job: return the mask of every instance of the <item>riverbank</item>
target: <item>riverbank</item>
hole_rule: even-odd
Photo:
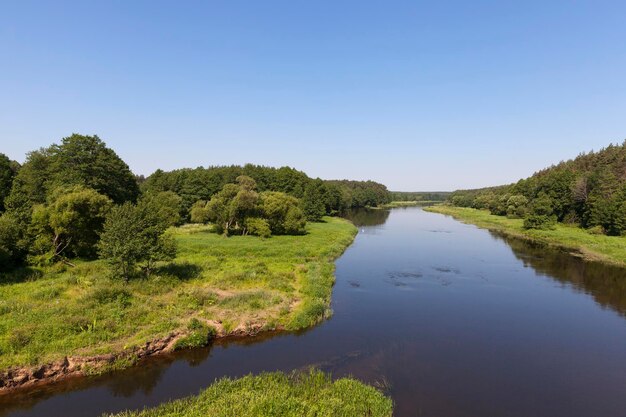
[[[346,220],[328,217],[323,222],[307,224],[307,234],[302,236],[276,236],[266,239],[250,236],[222,237],[212,232],[209,226],[184,226],[171,231],[178,242],[179,254],[173,262],[159,266],[150,278],[135,279],[126,284],[122,280],[109,276],[108,269],[102,261],[77,262],[75,267],[59,265],[44,269],[23,269],[0,278],[0,298],[0,392],[77,375],[95,374],[131,366],[144,357],[187,347],[206,345],[211,338],[235,335],[250,335],[264,331],[301,329],[313,325],[331,314],[329,308],[334,276],[334,261],[351,244],[357,229]]]
[[[529,230],[523,229],[523,219],[512,219],[502,216],[491,215],[488,211],[442,205],[437,205],[423,209],[427,211],[448,215],[460,221],[529,241],[543,244],[564,250],[587,260],[603,262],[620,266],[626,266],[626,237],[619,237],[591,234],[587,230],[558,223],[553,230]]]
[[[257,376],[250,375],[237,379],[224,378],[217,381],[198,395],[166,403],[157,407],[136,412],[121,412],[107,417],[198,417],[202,416],[223,417],[231,416],[250,417],[265,415],[295,417],[312,415],[321,416],[355,416],[392,417],[393,402],[376,389],[351,378],[342,378],[334,381],[326,374],[314,370],[307,373],[288,376],[278,372],[261,374]]]

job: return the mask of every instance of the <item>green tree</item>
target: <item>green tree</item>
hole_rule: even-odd
[[[6,155],[0,153],[0,213],[4,211],[5,209],[4,201],[8,196],[11,190],[14,177],[15,177],[19,165],[15,162],[10,160]]]
[[[174,239],[165,232],[171,224],[167,217],[162,215],[148,200],[135,205],[129,202],[123,204],[112,209],[106,219],[100,241],[98,245],[101,257],[107,260],[111,265],[115,273],[120,273],[126,282],[132,277],[138,265],[142,266],[147,276],[149,276],[156,262],[171,260],[176,256],[176,244]]]
[[[211,217],[210,212],[207,205],[208,202],[204,200],[199,200],[193,204],[190,210],[190,221],[193,223],[205,224],[209,222]]]
[[[48,204],[34,206],[30,230],[34,237],[33,251],[38,255],[48,255],[51,260],[61,256],[94,256],[96,252],[96,245],[107,213],[111,205],[110,199],[92,189],[81,186],[75,186],[71,188],[59,188],[50,196]]]
[[[125,162],[97,136],[90,136],[75,134],[62,139],[61,144],[52,145],[49,150],[50,156],[49,174],[53,184],[80,184],[94,189],[112,199],[114,203],[118,204],[128,201],[135,201],[139,195],[139,188],[134,176]]]
[[[326,213],[326,208],[324,198],[324,182],[318,179],[311,182],[305,188],[302,200],[303,209],[308,221],[320,221]]]
[[[261,206],[264,218],[268,221],[272,234],[302,234],[305,232],[306,218],[301,208],[300,208],[298,199],[281,192],[263,192],[261,195]]]
[[[173,192],[169,191],[165,191],[161,192],[148,192],[141,197],[138,204],[141,206],[145,206],[164,223],[168,227],[180,224],[182,218],[181,216],[182,198]]]
[[[112,266],[114,273],[120,273],[125,281],[128,281],[134,272],[137,264],[143,258],[147,244],[142,232],[145,226],[139,212],[132,203],[128,202],[120,206],[114,207],[107,216],[104,225],[100,241],[98,245],[100,256],[108,261]]]
[[[552,228],[556,221],[556,216],[553,215],[553,201],[546,193],[540,193],[532,202],[529,214],[524,219],[523,227],[527,229],[545,229]]]
[[[522,218],[526,215],[527,209],[528,199],[522,195],[518,194],[510,197],[507,202],[507,211],[506,213],[508,217],[517,218]]]
[[[6,213],[0,216],[0,271],[10,269],[19,263],[23,257],[25,251],[20,248],[19,242],[21,238],[20,225],[17,219],[11,215]]]
[[[259,194],[255,191],[256,183],[253,179],[247,176],[239,176],[237,179],[238,184],[226,184],[221,191],[214,195],[206,206],[209,220],[214,222],[218,232],[223,233],[227,235],[236,232],[242,234],[246,234],[245,220],[249,217],[255,217],[258,213]]]

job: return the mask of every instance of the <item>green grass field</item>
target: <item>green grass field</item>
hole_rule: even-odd
[[[288,376],[281,373],[266,373],[256,376],[248,376],[235,380],[226,378],[219,380],[198,395],[167,403],[154,408],[136,412],[125,412],[108,417],[229,417],[233,416],[244,417],[272,416],[291,417],[311,416],[322,417],[328,416],[339,417],[391,417],[393,406],[392,401],[374,388],[353,379],[345,378],[332,381],[330,377],[319,371],[311,371],[310,373]]]
[[[350,223],[340,218],[325,218],[323,223],[308,223],[306,236],[276,236],[266,239],[250,236],[224,237],[211,232],[209,226],[185,226],[173,230],[180,251],[174,262],[161,265],[151,277],[132,280],[126,285],[122,279],[111,277],[104,261],[77,262],[75,268],[60,264],[44,270],[27,268],[0,276],[0,329],[0,371],[11,367],[45,364],[66,357],[86,357],[99,354],[129,352],[134,348],[179,330],[191,336],[178,345],[182,347],[206,343],[207,330],[222,335],[280,328],[290,330],[303,328],[314,324],[330,314],[329,305],[334,277],[334,261],[353,240],[357,229]],[[127,358],[111,367],[122,367],[132,365],[132,358]]]
[[[566,249],[578,253],[587,259],[606,262],[626,267],[626,237],[621,237],[592,234],[586,230],[572,225],[557,224],[553,230],[524,230],[522,219],[512,219],[502,216],[491,215],[488,211],[442,205],[424,208],[428,211],[449,215],[464,222],[473,224],[483,228],[500,231],[509,235],[531,240]]]

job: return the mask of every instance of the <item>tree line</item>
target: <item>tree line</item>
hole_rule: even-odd
[[[308,220],[318,220],[324,215],[334,215],[347,209],[385,204],[390,201],[390,193],[384,185],[373,181],[327,180],[309,178],[306,174],[291,167],[276,168],[250,164],[242,166],[218,166],[179,169],[167,172],[158,169],[140,184],[143,192],[172,191],[182,198],[181,214],[185,220],[190,220],[192,206],[200,200],[207,201],[214,195],[221,191],[226,184],[235,184],[241,175],[254,179],[258,192],[271,191],[282,192],[301,200]]]
[[[391,191],[390,193],[392,201],[437,201],[441,202],[446,201],[449,197],[451,193],[449,192],[409,192]]]
[[[98,137],[74,134],[49,147],[29,152],[23,166],[0,153],[0,271],[23,265],[43,265],[61,262],[71,265],[74,258],[93,259],[99,257],[107,260],[117,274],[127,279],[140,270],[149,276],[156,262],[172,259],[176,253],[176,244],[166,231],[171,227],[187,222],[214,223],[216,231],[226,234],[248,234],[267,237],[273,234],[304,234],[306,221],[319,221],[325,215],[333,215],[347,208],[383,204],[389,201],[389,193],[384,185],[369,181],[326,181],[310,178],[302,172],[289,167],[275,168],[253,165],[182,169],[169,172],[158,170],[147,178],[135,176],[125,162]]]
[[[596,152],[582,153],[575,159],[564,161],[536,173],[530,177],[509,185],[472,190],[462,190],[454,192],[448,200],[452,205],[482,209],[488,209],[492,214],[519,218],[523,218],[525,228],[549,228],[556,222],[578,225],[595,233],[611,235],[626,235],[626,140],[620,145],[611,145]]]

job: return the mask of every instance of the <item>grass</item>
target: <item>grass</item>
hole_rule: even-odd
[[[198,395],[166,403],[157,407],[137,412],[122,412],[108,417],[201,417],[209,416],[216,417],[289,416],[298,417],[302,416],[391,417],[393,406],[392,401],[377,390],[354,379],[344,378],[334,381],[326,374],[313,370],[308,373],[288,375],[280,373],[266,373],[256,376],[249,375],[239,379],[222,378]]]
[[[522,219],[512,219],[502,216],[491,215],[488,211],[466,208],[455,207],[444,205],[438,205],[424,209],[428,211],[449,215],[459,220],[485,228],[502,232],[508,235],[538,242],[575,252],[586,259],[604,262],[621,266],[626,266],[626,237],[618,237],[593,234],[586,230],[572,225],[557,224],[553,230],[524,230]]]
[[[22,269],[0,278],[0,307],[0,369],[46,364],[66,357],[126,352],[174,332],[184,333],[187,337],[178,343],[180,348],[205,344],[216,332],[218,336],[279,328],[293,330],[313,325],[330,314],[329,305],[334,277],[334,261],[353,240],[357,229],[347,221],[337,218],[325,218],[323,223],[308,223],[306,236],[276,236],[266,239],[250,236],[223,237],[211,232],[209,226],[183,226],[172,231],[178,241],[179,253],[172,263],[160,265],[151,277],[132,280],[127,284],[109,274],[106,264],[102,261],[77,262],[75,267],[59,265],[45,269]],[[111,368],[127,366],[131,362],[124,358]]]

